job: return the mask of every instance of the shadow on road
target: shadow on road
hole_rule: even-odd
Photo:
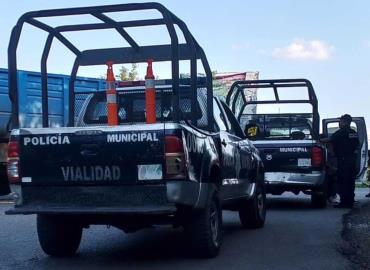
[[[240,253],[240,247],[246,247],[255,246],[255,241],[259,241],[262,235],[267,233],[268,228],[257,230],[242,230],[237,212],[224,211],[223,240],[223,247],[221,256],[212,260],[206,260],[198,259],[192,254],[191,249],[186,243],[186,235],[182,233],[182,229],[173,229],[170,227],[161,227],[154,229],[143,230],[132,234],[125,234],[119,230],[114,228],[108,230],[103,226],[92,226],[92,228],[84,231],[83,239],[78,253],[75,257],[69,258],[60,258],[42,257],[35,263],[38,269],[64,269],[68,268],[75,269],[107,269],[120,267],[128,269],[134,268],[139,269],[156,268],[155,264],[161,265],[161,269],[217,269],[220,263],[226,266],[233,255]],[[313,211],[309,198],[295,197],[276,197],[268,198],[268,207],[274,215],[281,211]],[[267,222],[266,227],[270,227],[277,222],[279,225],[281,221],[274,221],[272,224],[267,215]],[[246,256],[244,264],[249,260]]]
[[[38,269],[60,269],[57,267],[77,269],[104,269],[115,268],[121,266],[126,268],[135,266],[134,269],[143,269],[152,268],[156,262],[163,266],[168,266],[168,269],[213,269],[209,266],[216,264],[217,260],[223,260],[221,256],[213,260],[198,259],[192,254],[191,249],[186,243],[186,235],[182,233],[182,229],[173,229],[169,227],[144,230],[131,234],[125,234],[117,229],[105,230],[104,226],[94,226],[89,230],[85,231],[82,244],[77,255],[71,258],[54,258],[46,256],[37,261],[37,265]],[[244,245],[249,246],[253,244],[253,240],[248,237],[252,231],[242,229],[239,220],[237,213],[226,212],[227,219],[224,224],[223,231],[223,247],[222,254],[226,251],[233,253],[238,253],[240,246]],[[107,237],[105,240],[102,236],[103,232]],[[98,233],[99,237],[94,237],[94,233]],[[253,232],[261,231],[264,229],[255,231]],[[204,264],[203,268],[200,266]]]
[[[267,206],[268,210],[290,211],[295,210],[305,211],[305,210],[309,211],[316,210],[312,207],[311,203],[310,198],[303,198],[300,196],[291,197],[275,196],[269,196],[267,200]]]

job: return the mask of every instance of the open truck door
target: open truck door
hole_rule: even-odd
[[[351,128],[355,130],[358,134],[360,144],[357,157],[356,171],[357,171],[356,181],[363,181],[367,169],[368,161],[368,141],[366,125],[364,117],[353,117],[352,119]],[[323,136],[328,138],[335,132],[339,129],[339,124],[340,118],[330,118],[328,119],[323,119],[322,122],[323,132]]]

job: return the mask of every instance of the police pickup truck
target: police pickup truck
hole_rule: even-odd
[[[325,207],[327,199],[326,169],[325,165],[326,157],[326,148],[319,142],[319,123],[318,102],[312,84],[306,79],[293,79],[291,80],[275,80],[241,81],[235,83],[228,94],[227,101],[238,119],[246,134],[253,142],[254,146],[259,150],[266,170],[265,177],[267,192],[275,195],[279,195],[286,191],[290,191],[296,194],[303,192],[311,195],[311,200],[314,207]],[[253,93],[253,98],[247,99],[245,93]]]
[[[191,250],[197,256],[212,257],[217,255],[221,245],[222,209],[238,211],[242,226],[248,228],[259,228],[264,225],[266,211],[265,204],[264,167],[256,149],[245,136],[239,124],[226,103],[212,96],[212,74],[204,53],[182,21],[161,5],[150,3],[40,11],[23,15],[17,26],[36,17],[89,14],[99,17],[103,12],[156,9],[164,14],[163,19],[125,22],[116,22],[122,26],[135,26],[165,24],[170,30],[170,35],[173,41],[172,23],[176,23],[185,36],[186,43],[155,46],[139,46],[138,50],[129,48],[81,51],[74,65],[104,64],[108,59],[116,63],[145,62],[149,55],[156,61],[172,61],[172,80],[155,82],[156,123],[146,124],[146,90],[141,82],[134,83],[122,82],[116,96],[118,125],[107,126],[107,96],[105,91],[76,93],[73,85],[76,69],[72,72],[70,90],[70,109],[72,113],[67,127],[48,127],[48,113],[43,113],[43,128],[15,128],[11,133],[8,154],[8,171],[10,182],[21,186],[15,206],[6,214],[37,214],[37,232],[42,249],[48,254],[54,256],[66,256],[74,254],[78,248],[83,230],[93,224],[107,224],[131,232],[154,225],[171,224],[176,227],[181,226],[188,235]],[[206,76],[197,79],[196,65],[191,65],[190,79],[179,80],[178,59],[187,59],[194,63],[196,55],[202,61]],[[63,26],[56,29],[77,30],[95,28],[114,28],[115,24],[103,23],[99,24]],[[15,80],[11,80],[11,100],[16,100],[17,94]],[[14,106],[12,126],[17,127],[18,121],[16,106]],[[47,93],[42,100],[43,112],[47,107]],[[20,33],[13,31],[12,40]],[[48,84],[43,84],[46,94]]]
[[[322,119],[322,132],[319,136],[319,124],[318,102],[312,84],[305,79],[241,81],[233,83],[227,97],[227,103],[235,114],[248,137],[259,151],[265,167],[266,192],[279,195],[286,191],[290,191],[296,194],[303,192],[311,195],[311,200],[314,207],[322,208],[326,206],[328,187],[331,192],[335,174],[336,167],[330,146],[326,147],[320,143],[319,137],[329,138],[339,127],[339,118]],[[364,117],[354,117],[350,127],[358,133],[360,144],[357,157],[357,180],[362,182],[367,169],[368,149],[366,126]]]

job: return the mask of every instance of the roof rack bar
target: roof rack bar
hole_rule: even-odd
[[[206,90],[207,88],[207,109],[208,129],[212,131],[212,126],[214,122],[213,109],[213,91],[212,72],[207,58],[203,49],[198,43],[195,39],[194,39],[197,49],[197,56],[201,58],[200,59],[204,68],[206,75],[207,85]]]
[[[276,101],[279,101],[279,96],[277,88],[275,84],[273,83],[271,83],[271,85],[273,88],[274,94]]]
[[[178,37],[174,25],[173,14],[166,9],[161,5],[159,5],[158,11],[161,12],[164,21],[171,40],[171,54],[172,56],[171,67],[173,83],[172,85],[173,89],[172,102],[174,108],[179,108],[179,47]],[[179,111],[174,109],[174,120],[177,121],[179,120]]]
[[[79,67],[78,61],[78,57],[76,57],[75,62],[74,62],[70,76],[69,84],[68,99],[69,113],[68,117],[68,121],[67,125],[68,127],[72,127],[74,126],[75,114],[75,90],[74,92],[75,86],[75,82],[77,75],[77,74]]]
[[[275,80],[253,80],[237,81],[233,83],[227,95],[226,100],[227,104],[232,103],[232,110],[236,115],[237,119],[239,120],[244,111],[246,106],[250,105],[271,104],[309,104],[312,106],[313,114],[313,126],[315,127],[316,134],[319,130],[319,125],[320,117],[318,111],[318,103],[316,95],[312,85],[310,81],[306,79],[277,79]],[[237,113],[235,105],[238,94],[243,94],[244,89],[258,89],[261,88],[273,88],[275,100],[266,100],[244,101],[239,111]],[[278,92],[279,88],[291,88],[294,87],[303,87],[307,88],[308,92],[308,99],[293,100],[285,99],[280,99]],[[318,137],[318,134],[314,135]]]
[[[52,34],[62,43],[76,55],[80,54],[80,51],[67,39],[59,32],[54,29],[54,28],[47,25],[35,19],[31,19],[27,20],[27,22],[32,25],[47,32]]]
[[[117,88],[131,87],[144,86],[145,86],[145,80],[136,80],[132,81],[119,81],[117,84]],[[156,79],[155,81],[155,85],[158,86],[165,86],[172,85],[172,79]],[[179,83],[180,81],[180,86],[191,86],[191,78],[180,78]],[[206,78],[204,77],[198,77],[196,81],[198,86],[205,86],[206,84]]]
[[[197,81],[197,50],[195,42],[194,44],[194,39],[187,27],[186,24],[174,15],[173,14],[174,20],[174,21],[182,31],[184,35],[186,41],[190,46],[190,82],[192,91],[190,91],[191,99],[190,97],[191,103],[191,111],[195,111],[197,102],[197,85],[196,87]],[[191,119],[192,124],[196,125],[196,116],[193,112]]]
[[[172,57],[171,50],[172,47],[169,45],[157,45],[153,46],[142,46],[138,52],[133,48],[129,47],[119,48],[97,49],[91,50],[86,50],[82,52],[78,60],[79,65],[83,66],[94,65],[104,65],[108,60],[112,60],[115,64],[135,63],[146,62],[148,58],[155,56],[154,60],[157,62],[164,61],[171,61]],[[179,53],[178,60],[191,60],[191,52],[186,44],[179,44],[178,49]]]
[[[95,57],[93,50],[81,52],[65,37],[60,33],[70,31],[84,31],[98,29],[121,29],[120,33],[132,47],[123,49],[132,49],[134,52],[130,51],[131,57],[132,62],[136,62],[143,59],[148,50],[145,49],[143,54],[142,49],[123,28],[144,26],[165,25],[171,41],[167,48],[168,52],[164,54],[161,50],[162,45],[155,46],[160,49],[149,56],[155,60],[171,61],[172,85],[173,92],[172,101],[172,105],[177,108],[179,107],[179,60],[191,60],[190,71],[192,80],[191,84],[194,91],[193,96],[196,92],[196,79],[197,59],[200,59],[206,73],[207,89],[207,105],[211,108],[213,107],[212,92],[212,73],[209,66],[208,61],[202,49],[188,30],[185,24],[166,8],[162,4],[156,3],[135,3],[133,4],[127,4],[57,9],[28,12],[21,16],[16,25],[13,29],[8,49],[9,81],[9,90],[11,99],[13,106],[13,115],[11,127],[19,127],[19,109],[15,107],[18,105],[17,66],[17,47],[21,33],[22,27],[25,22],[30,24],[49,33],[48,41],[45,44],[41,66],[44,79],[42,83],[43,87],[47,89],[47,60],[52,42],[54,36],[56,38],[77,56],[71,74],[71,80],[69,86],[69,105],[71,112],[74,108],[74,84],[79,66],[84,62],[86,64],[97,62],[97,60],[87,60],[89,54]],[[56,27],[52,27],[36,19],[40,18],[64,16],[77,15],[95,15],[98,13],[105,16],[103,23],[82,24],[74,25],[65,25]],[[160,19],[151,19],[121,22],[117,22],[111,19],[107,13],[114,12],[138,11],[153,10],[158,12],[162,15]],[[175,24],[178,26],[184,35],[187,44],[180,45],[178,41],[178,37],[175,28]],[[213,119],[212,110],[208,108],[208,123],[211,131],[213,125]],[[102,50],[94,50],[105,55],[100,56],[100,61],[110,55]],[[68,125],[74,125],[74,114],[70,114]],[[174,120],[178,122],[179,118],[178,110],[174,110]],[[43,126],[48,122],[48,117],[43,112]],[[47,93],[42,95],[43,103],[47,102]],[[47,105],[44,105],[44,110],[46,112]],[[123,62],[123,58],[117,58]],[[123,48],[118,48],[118,51]]]
[[[83,15],[90,14],[94,12],[106,13],[111,12],[120,12],[140,10],[147,10],[151,9],[156,10],[160,12],[172,13],[166,8],[162,4],[154,2],[147,2],[145,3],[132,3],[124,4],[106,5],[98,6],[78,7],[57,9],[53,9],[34,11],[28,12],[23,15],[20,19],[20,21],[25,20],[29,18],[50,17],[60,16],[79,15]]]
[[[110,18],[104,14],[100,13],[92,13],[92,15],[102,21],[116,29],[116,30],[132,47],[136,50],[140,49],[139,48],[139,46],[135,41],[124,29],[119,26],[118,26],[116,21]]]
[[[54,36],[52,33],[49,33],[44,48],[41,59],[41,80],[42,108],[41,107],[42,113],[42,121],[43,127],[49,127],[48,102],[48,93],[47,86],[48,82],[47,73],[47,61],[48,57],[51,47]]]
[[[286,88],[291,87],[307,87],[307,84],[301,83],[292,83],[288,84],[288,83],[275,84],[271,83],[272,84],[240,84],[239,86],[243,88],[243,89],[248,88],[277,88],[282,87]]]
[[[277,100],[279,101],[273,100],[263,100],[259,101],[248,101],[247,105],[262,104],[295,104],[310,103],[310,100]]]
[[[254,80],[238,81],[234,82],[229,91],[226,99],[229,104],[233,91],[241,91],[241,89],[252,88],[250,89],[267,88],[282,88],[303,87],[307,87],[309,96],[309,100],[313,103],[317,103],[317,99],[313,89],[312,84],[308,80],[304,79],[279,79],[275,80]]]
[[[240,80],[236,82],[239,84],[269,84],[274,83],[272,84],[289,83],[301,83],[308,84],[309,82],[309,80],[303,78],[299,78],[297,79],[269,79],[251,80]]]
[[[22,29],[22,24],[18,25],[18,23],[12,30],[8,47],[8,83],[9,87],[8,88],[9,98],[11,102],[12,106],[12,111],[11,116],[7,125],[9,130],[19,127],[19,106],[18,87],[17,74],[17,47],[19,42],[20,36]]]
[[[64,25],[56,27],[55,28],[57,31],[62,32],[76,31],[93,30],[99,30],[115,28],[105,23],[92,23],[90,24],[84,24],[68,25]],[[165,23],[163,19],[150,19],[146,20],[137,20],[120,22],[116,22],[117,27],[127,28],[134,27],[151,26],[164,25]]]

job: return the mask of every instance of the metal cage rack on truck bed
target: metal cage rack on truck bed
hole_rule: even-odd
[[[148,58],[152,58],[156,61],[171,61],[172,81],[172,88],[173,94],[172,98],[173,114],[174,121],[179,121],[179,93],[180,89],[179,72],[179,61],[190,60],[190,86],[192,90],[190,94],[191,106],[191,111],[195,111],[197,99],[197,60],[201,60],[206,76],[207,108],[208,129],[212,129],[213,110],[212,89],[212,73],[205,53],[188,29],[185,23],[159,3],[137,3],[129,4],[85,7],[36,11],[25,13],[18,21],[12,31],[8,49],[9,87],[9,96],[12,103],[12,116],[9,124],[10,128],[19,128],[18,90],[17,79],[17,49],[21,34],[23,25],[27,23],[48,33],[41,58],[42,126],[49,127],[48,110],[47,62],[53,40],[56,39],[63,44],[76,56],[70,76],[69,87],[69,109],[68,126],[74,126],[75,82],[79,66],[104,65],[108,60],[118,64],[146,62]],[[64,32],[95,30],[102,30],[105,29],[115,29],[131,47],[109,48],[86,50],[80,51],[74,44],[63,35]],[[140,46],[124,28],[136,27],[157,26],[164,25],[168,32],[171,42],[167,45]],[[39,20],[41,18],[67,16],[72,15],[90,15],[100,20],[100,23],[64,25],[53,27]],[[115,21],[104,13],[115,12],[144,11],[147,10],[155,10],[161,14],[163,18],[125,21]],[[179,28],[186,42],[180,44],[175,26]],[[190,121],[196,123],[195,114]]]
[[[267,104],[311,104],[313,113],[313,128],[315,132],[314,136],[318,137],[320,118],[318,111],[318,101],[313,87],[310,81],[306,79],[277,79],[273,80],[252,80],[238,81],[234,82],[229,91],[226,98],[226,101],[239,121],[246,106],[250,105]],[[270,100],[247,100],[244,94],[244,90],[249,89],[262,89],[265,88],[273,88],[274,98]],[[290,88],[294,90],[294,88],[301,88],[307,88],[307,98],[303,99],[290,99],[282,98],[279,94],[279,88]]]

